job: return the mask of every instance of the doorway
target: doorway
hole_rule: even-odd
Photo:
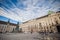
[[[60,25],[57,25],[57,30],[59,34],[60,32]]]

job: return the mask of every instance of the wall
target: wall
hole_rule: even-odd
[[[27,33],[28,32],[51,32],[55,33],[58,32],[56,26],[56,25],[60,24],[60,13],[55,13],[51,14],[47,16],[43,17],[39,19],[37,19],[29,20],[28,22],[21,24],[20,23],[20,27],[22,28],[22,31]]]

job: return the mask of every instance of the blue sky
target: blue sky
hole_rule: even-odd
[[[57,12],[55,11],[60,11],[60,0],[0,0],[0,15],[8,18],[16,21],[23,22],[36,18],[49,14],[47,13],[49,10],[53,11]],[[0,16],[0,18],[1,18],[1,17]]]
[[[17,24],[19,22],[14,20],[1,16],[0,15],[0,20],[3,21],[8,22],[8,21],[11,23]],[[9,21],[9,20],[10,20],[11,21]]]

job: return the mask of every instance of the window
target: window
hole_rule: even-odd
[[[60,17],[59,18],[60,20]]]
[[[50,28],[51,30],[51,25]]]
[[[42,26],[40,22],[39,25],[40,26]]]
[[[57,20],[56,23],[57,24],[58,24]]]

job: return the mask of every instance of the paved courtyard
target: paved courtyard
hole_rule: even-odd
[[[34,33],[30,34],[32,33],[9,33],[1,34],[0,32],[0,40],[60,40],[60,34],[47,34],[49,35],[45,34]]]

